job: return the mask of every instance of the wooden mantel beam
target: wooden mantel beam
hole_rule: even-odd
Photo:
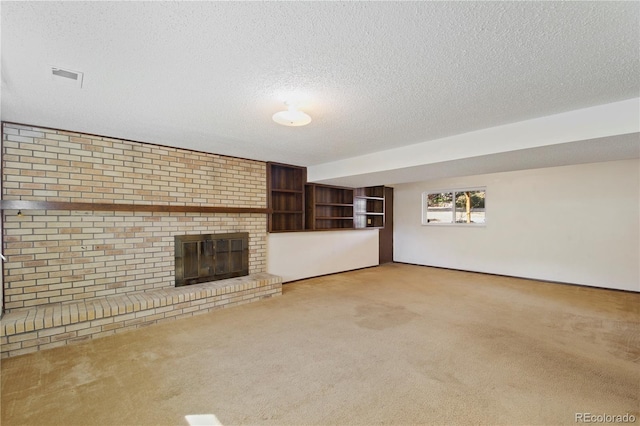
[[[56,202],[48,201],[7,200],[0,200],[0,210],[62,210],[85,211],[112,211],[135,212],[176,212],[199,213],[256,213],[267,214],[271,213],[271,209],[267,208],[235,207],[202,206],[190,205],[127,204],[109,203]]]

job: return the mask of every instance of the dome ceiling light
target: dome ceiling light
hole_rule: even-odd
[[[310,116],[302,111],[298,110],[297,106],[289,102],[285,102],[288,108],[286,111],[282,111],[275,113],[272,117],[273,121],[279,124],[286,126],[303,126],[309,124],[312,120]]]

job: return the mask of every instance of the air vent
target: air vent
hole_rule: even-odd
[[[52,66],[50,69],[50,76],[51,80],[58,84],[80,88],[82,87],[83,76],[82,72],[75,71]]]

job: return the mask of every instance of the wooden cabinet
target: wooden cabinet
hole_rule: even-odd
[[[353,188],[348,188],[317,184],[308,184],[305,186],[306,212],[306,230],[321,230],[354,228]]]
[[[385,191],[384,186],[374,186],[370,187],[358,188],[354,190],[354,228],[384,228],[385,224]]]
[[[267,163],[268,207],[273,210],[269,216],[268,228],[269,232],[298,231],[304,230],[305,224],[304,213],[305,215],[304,190],[306,179],[306,168],[297,166],[275,163]]]

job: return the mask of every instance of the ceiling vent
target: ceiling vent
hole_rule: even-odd
[[[58,84],[80,88],[82,87],[83,77],[83,73],[81,72],[51,66],[50,71],[50,76],[51,80]]]

